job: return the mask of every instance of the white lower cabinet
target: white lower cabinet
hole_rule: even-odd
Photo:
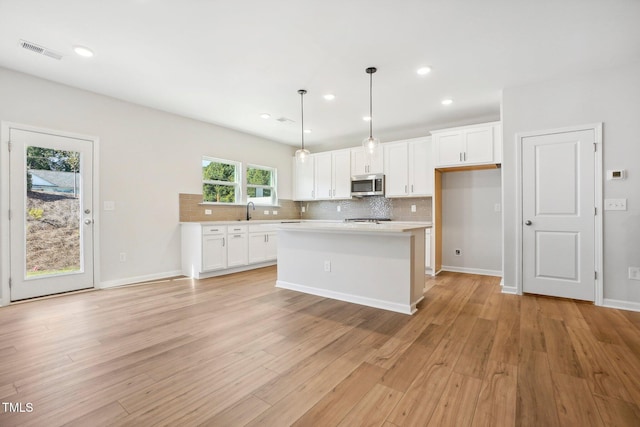
[[[251,225],[249,232],[249,263],[257,263],[275,260],[277,257],[277,234],[272,226],[264,225]]]
[[[219,226],[217,227],[203,227],[202,234],[202,271],[211,271],[227,268],[226,228],[226,226]]]
[[[227,239],[227,268],[246,265],[248,264],[248,243],[247,226],[228,226]]]
[[[277,244],[277,234],[274,226],[269,225],[257,232],[250,232],[253,227],[262,227],[258,225],[208,225],[197,223],[183,223],[181,226],[182,272],[186,277],[203,278],[232,272],[261,267],[276,260]],[[256,264],[255,268],[250,264]]]

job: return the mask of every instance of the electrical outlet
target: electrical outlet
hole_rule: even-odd
[[[212,215],[212,210],[210,209],[205,209],[205,215]]]
[[[634,280],[639,280],[640,282],[640,267],[629,267],[628,271],[629,279]]]
[[[341,212],[341,206],[339,205],[336,206],[337,212]]]
[[[604,210],[609,211],[613,210],[617,210],[626,211],[627,209],[627,199],[605,199],[604,204]]]
[[[263,211],[264,215],[269,215],[269,210],[265,210]]]
[[[456,249],[454,250],[455,256],[461,256],[462,252],[461,254],[461,249]]]
[[[306,211],[306,210],[305,206],[302,206],[301,211],[303,213],[307,212]]]
[[[417,210],[417,209],[416,205],[411,205],[411,212],[415,213]]]
[[[331,270],[331,262],[329,260],[325,260],[324,263],[324,271],[326,272],[330,272]]]
[[[103,206],[104,211],[114,211],[115,209],[115,202],[113,201],[104,201]]]
[[[127,254],[125,252],[121,252],[119,255],[119,261],[122,262],[126,262],[126,260]]]
[[[274,215],[278,215],[278,211],[277,210],[273,210],[272,213]]]
[[[500,212],[501,210],[501,205],[500,203],[496,203],[495,205],[494,203],[494,212]]]

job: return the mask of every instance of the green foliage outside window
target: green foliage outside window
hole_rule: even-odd
[[[203,202],[234,203],[237,201],[237,190],[238,186],[237,179],[237,166],[232,163],[227,163],[223,161],[214,159],[203,159],[202,164],[203,190]]]
[[[247,200],[262,204],[268,205],[277,203],[275,195],[275,169],[267,167],[255,166],[249,165],[246,170],[247,192]]]

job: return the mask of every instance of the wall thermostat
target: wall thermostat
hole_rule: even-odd
[[[616,180],[625,179],[626,174],[624,170],[608,170],[607,173],[607,179],[610,180]]]

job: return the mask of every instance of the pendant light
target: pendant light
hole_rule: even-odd
[[[378,138],[374,138],[372,134],[372,124],[373,120],[372,113],[372,75],[378,70],[374,67],[370,67],[366,69],[366,73],[370,75],[370,109],[369,122],[370,132],[369,137],[364,139],[362,143],[364,149],[366,154],[370,156],[375,156],[378,150],[380,144],[380,140]]]
[[[296,151],[295,155],[296,161],[300,163],[304,163],[307,159],[310,154],[310,151],[304,148],[304,105],[303,98],[307,91],[301,88],[298,92],[301,98],[301,148]]]

